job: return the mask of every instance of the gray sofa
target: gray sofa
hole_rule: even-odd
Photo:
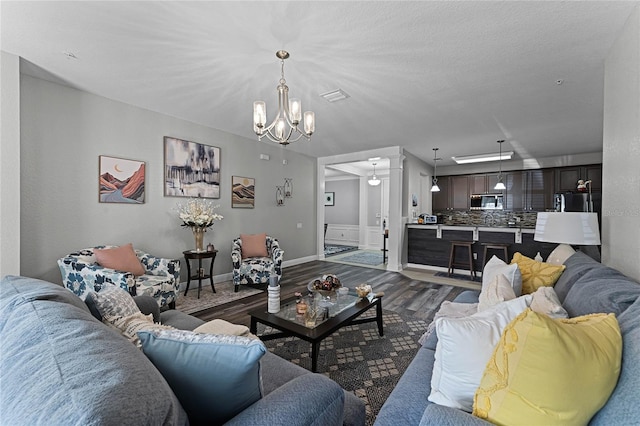
[[[69,425],[184,425],[189,423],[187,415],[177,398],[163,377],[143,353],[117,332],[96,319],[82,300],[61,286],[36,279],[7,276],[0,283],[0,423],[15,425]],[[261,361],[264,396],[232,419],[228,424],[257,425],[290,424],[294,425],[315,424],[330,425],[335,424],[362,425],[365,421],[364,404],[354,395],[345,391],[333,381],[322,375],[312,373],[268,352]],[[152,313],[164,323],[182,329],[191,330],[204,323],[199,319],[174,310],[159,313],[156,301],[143,296],[136,300],[144,313]]]
[[[595,261],[581,252],[577,252],[565,262],[566,268],[554,287],[563,306],[572,317],[595,313],[615,313],[618,319],[623,339],[622,367],[616,388],[606,404],[588,423],[595,426],[628,425],[640,425],[640,405],[637,400],[640,393],[640,284],[618,272]],[[434,425],[443,426],[486,425],[491,424],[463,411],[431,403],[427,399],[431,391],[430,385],[437,337],[434,332],[420,350],[381,409],[374,425]],[[478,301],[478,292],[468,291],[459,295],[455,302],[474,303]]]

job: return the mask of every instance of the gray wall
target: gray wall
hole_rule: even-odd
[[[638,172],[640,161],[640,6],[638,6],[629,18],[621,34],[611,50],[605,64],[603,143],[603,221],[602,262],[640,281],[640,176]]]
[[[70,252],[99,244],[123,244],[132,242],[135,247],[163,257],[180,258],[183,251],[195,247],[191,231],[181,227],[175,211],[176,202],[185,199],[163,196],[163,136],[170,136],[221,147],[221,199],[215,200],[224,219],[205,235],[205,244],[212,242],[219,251],[213,273],[217,275],[231,272],[230,250],[232,239],[240,233],[266,232],[278,238],[285,252],[285,261],[316,254],[315,159],[284,150],[273,145],[228,134],[221,131],[135,107],[43,80],[23,75],[21,81],[21,248],[21,274],[57,282],[62,281],[55,260]],[[108,155],[146,162],[146,202],[141,205],[98,203],[98,155]],[[231,175],[253,177],[256,181],[256,207],[252,209],[231,209]],[[293,198],[287,198],[284,208],[275,204],[275,186],[284,184],[284,176],[293,178]],[[270,154],[271,161],[259,160],[259,153]],[[282,155],[287,157],[288,165],[282,165]]]
[[[325,206],[325,222],[329,224],[352,225],[359,225],[359,178],[350,179],[344,179],[325,182],[325,192],[335,192],[334,198],[335,206]]]
[[[0,63],[1,90],[0,119],[1,124],[0,129],[0,218],[0,275],[20,275],[20,165],[19,161],[14,161],[20,156],[20,70],[19,57],[2,51]]]

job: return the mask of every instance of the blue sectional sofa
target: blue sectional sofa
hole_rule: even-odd
[[[0,281],[0,425],[185,425],[190,423],[187,415],[168,383],[143,352],[116,331],[96,319],[81,299],[61,286],[36,279],[7,276]],[[273,425],[280,424],[363,425],[365,421],[364,404],[354,395],[343,390],[339,385],[322,375],[314,374],[268,352],[261,359],[263,397],[235,416],[228,424],[251,425]],[[165,324],[181,329],[192,330],[204,322],[174,309],[160,313],[158,305],[153,298],[142,296],[135,300],[144,314],[152,313]]]
[[[570,317],[574,317],[594,313],[613,313],[617,316],[623,339],[622,366],[617,385],[607,403],[588,423],[595,426],[640,425],[640,405],[637,400],[640,395],[640,284],[618,272],[595,261],[581,252],[576,252],[565,263],[566,268],[554,287],[559,298]],[[430,386],[437,338],[434,332],[420,350],[383,406],[376,419],[375,425],[434,425],[443,426],[488,425],[491,424],[464,411],[431,403],[427,399],[432,390]],[[478,292],[468,291],[459,295],[455,302],[474,303],[478,301]]]

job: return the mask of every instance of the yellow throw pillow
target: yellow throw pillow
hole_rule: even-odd
[[[498,425],[565,425],[586,424],[605,404],[616,386],[621,367],[622,339],[615,314],[594,314],[568,319],[554,319],[527,309],[506,327],[486,367],[479,387],[474,396],[473,414]]]
[[[530,294],[535,292],[540,286],[548,286],[552,287],[560,277],[566,267],[565,265],[553,265],[548,263],[540,262],[522,255],[522,254],[516,251],[510,264],[517,264],[520,270],[522,277],[522,294]]]

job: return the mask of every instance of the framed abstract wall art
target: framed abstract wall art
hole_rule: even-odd
[[[220,148],[203,144],[170,137],[164,137],[164,196],[212,198],[220,198]]]
[[[255,200],[255,179],[251,178],[236,176],[232,176],[232,208],[254,208]]]
[[[106,203],[118,203],[141,204],[145,202],[145,162],[101,155],[99,158],[99,202]]]

